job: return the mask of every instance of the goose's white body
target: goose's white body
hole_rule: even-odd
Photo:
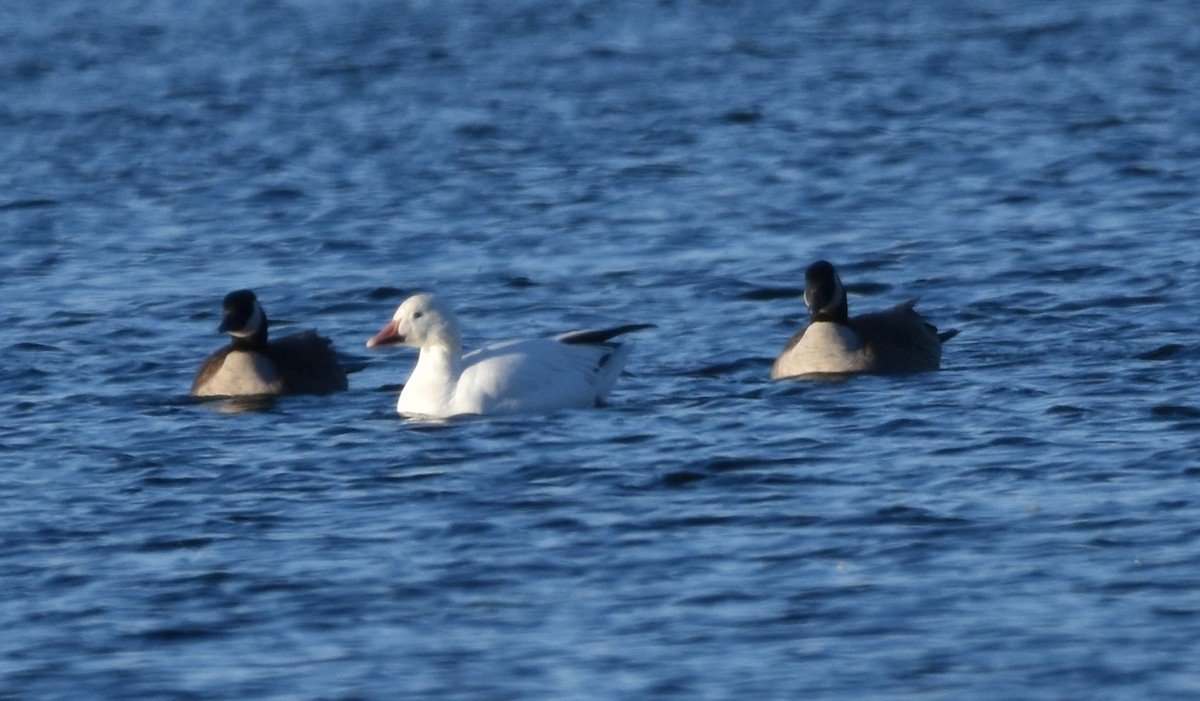
[[[525,339],[497,343],[456,358],[452,350],[439,346],[422,348],[416,366],[397,400],[397,411],[402,414],[441,417],[471,414],[482,415],[554,411],[558,409],[592,407],[602,401],[617,379],[631,347],[627,344],[608,347],[593,345],[571,346],[552,339]]]
[[[432,295],[417,295],[405,301],[382,331],[368,342],[369,346],[399,343],[419,348],[419,358],[397,401],[397,411],[403,415],[438,418],[472,414],[483,415],[546,412],[567,408],[586,408],[601,403],[620,375],[632,346],[628,344],[608,343],[607,339],[636,327],[626,327],[608,332],[577,332],[556,337],[504,341],[463,355],[460,329],[451,311]]]

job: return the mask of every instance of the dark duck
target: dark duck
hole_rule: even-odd
[[[771,374],[773,379],[810,375],[869,373],[888,374],[934,371],[940,368],[942,344],[957,334],[955,330],[940,332],[915,312],[915,298],[882,311],[850,317],[845,289],[834,266],[823,259],[807,268],[804,298],[810,314],[810,323],[792,337],[774,363]]]
[[[209,356],[203,363],[196,374],[190,394],[199,397],[224,397],[305,394],[326,394],[346,390],[348,385],[346,376],[330,346],[331,341],[310,330],[288,335],[275,340],[268,340],[269,321],[254,293],[248,289],[228,293],[223,302],[223,319],[217,330],[230,335],[232,342]]]

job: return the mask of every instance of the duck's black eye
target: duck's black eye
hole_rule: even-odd
[[[414,319],[418,319],[422,317],[423,316],[423,312],[415,312],[413,316]]]

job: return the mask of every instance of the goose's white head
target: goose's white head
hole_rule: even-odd
[[[441,346],[453,350],[461,349],[461,336],[457,320],[452,310],[433,294],[418,294],[407,299],[398,307],[391,320],[365,344],[370,348],[387,345],[405,345],[418,348]]]

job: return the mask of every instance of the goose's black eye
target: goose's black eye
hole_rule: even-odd
[[[423,316],[423,312],[416,312],[413,316],[414,319],[419,319]]]

